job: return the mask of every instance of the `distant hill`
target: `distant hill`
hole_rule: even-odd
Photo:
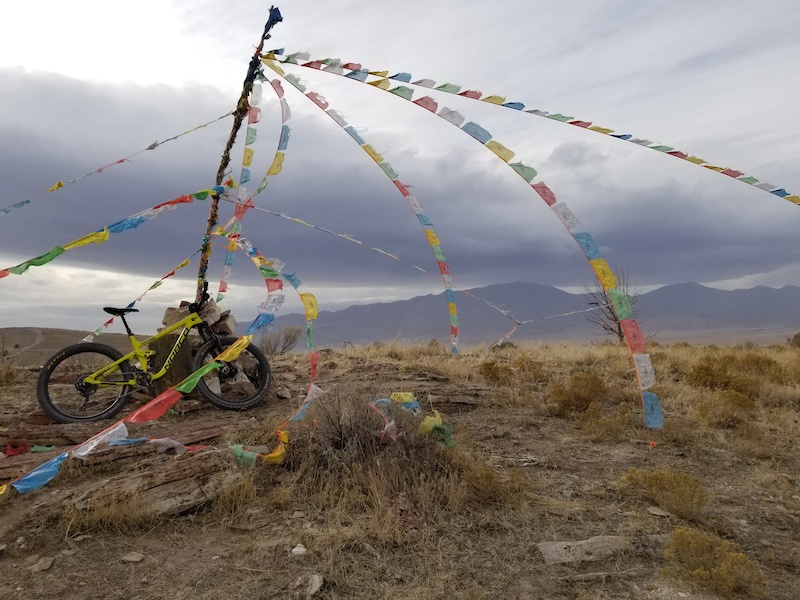
[[[763,286],[730,291],[706,287],[694,282],[666,286],[640,296],[638,319],[644,332],[664,341],[714,342],[721,343],[752,341],[758,343],[779,343],[800,329],[800,287],[788,286],[778,289]],[[345,342],[368,343],[377,340],[425,341],[435,338],[445,342],[449,334],[446,296],[442,293],[393,302],[354,306],[338,311],[321,311],[313,326],[314,339],[319,346],[338,345]],[[601,332],[587,321],[587,313],[569,314],[589,308],[582,294],[571,294],[553,287],[532,283],[497,284],[471,290],[472,294],[506,311],[518,320],[531,322],[519,327],[511,339],[524,340],[586,342],[603,337]],[[497,312],[463,293],[457,293],[461,343],[467,344],[490,343],[499,338],[515,324]],[[287,315],[276,318],[275,327],[304,326],[303,315]]]
[[[667,285],[639,297],[639,321],[644,333],[664,342],[686,341],[692,343],[781,343],[800,330],[800,287],[788,286],[778,289],[763,286],[730,291],[711,288],[694,283]],[[379,340],[389,341],[422,342],[435,338],[444,343],[449,340],[449,319],[445,293],[421,296],[402,301],[354,306],[338,311],[321,311],[313,326],[314,343],[319,347],[342,345],[346,342],[366,344]],[[531,321],[517,328],[511,340],[581,343],[606,339],[598,328],[587,321],[587,302],[581,294],[571,294],[553,287],[532,283],[493,284],[469,292],[507,312],[519,321]],[[40,365],[59,348],[81,341],[88,333],[68,329],[26,328],[0,328],[0,348],[17,365]],[[513,322],[482,302],[462,293],[457,293],[461,344],[468,345],[495,342],[514,326]],[[124,334],[104,334],[97,341],[128,351],[131,347]],[[305,327],[304,317],[298,313],[277,317],[274,330],[289,326]]]

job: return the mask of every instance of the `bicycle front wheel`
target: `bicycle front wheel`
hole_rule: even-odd
[[[37,382],[37,400],[44,411],[57,422],[66,423],[98,421],[112,417],[122,409],[132,390],[132,386],[124,384],[132,378],[130,365],[125,360],[102,377],[102,383],[91,384],[85,381],[87,377],[121,358],[122,354],[114,348],[103,344],[91,343],[80,343],[60,350],[47,361],[39,374]]]
[[[198,381],[196,389],[204,399],[221,408],[229,410],[245,410],[258,404],[265,399],[271,382],[271,372],[269,364],[263,352],[255,345],[251,343],[238,357],[231,362],[224,363],[221,368],[211,371]],[[217,340],[212,340],[203,345],[194,356],[193,367],[195,371],[212,361],[216,356],[236,342],[236,337],[222,337]]]

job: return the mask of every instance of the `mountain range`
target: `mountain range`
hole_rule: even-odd
[[[639,295],[636,304],[636,318],[645,334],[665,342],[684,341],[698,343],[781,343],[800,329],[800,286],[786,286],[779,289],[762,286],[747,289],[723,290],[692,283],[668,285]],[[516,324],[486,302],[519,321],[527,321],[511,335],[511,340],[583,342],[602,341],[605,334],[587,320],[589,304],[583,294],[567,292],[551,286],[519,282],[506,284],[496,284],[456,294],[461,343],[469,345],[496,342]],[[444,292],[392,302],[353,306],[339,311],[321,311],[313,324],[313,334],[316,346],[334,346],[349,342],[360,344],[382,341],[426,342],[433,338],[447,344],[450,326],[447,300]],[[289,326],[305,326],[303,315],[290,314],[276,318],[274,330]]]

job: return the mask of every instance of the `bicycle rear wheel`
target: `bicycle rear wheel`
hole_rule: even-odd
[[[112,417],[122,409],[132,390],[132,386],[123,384],[131,379],[131,369],[127,361],[123,361],[103,378],[106,385],[90,384],[84,381],[86,377],[121,358],[122,354],[114,348],[103,344],[91,343],[81,343],[61,349],[47,361],[39,374],[37,382],[37,400],[44,411],[53,419],[61,423],[98,421]]]
[[[269,364],[263,353],[256,345],[251,343],[233,362],[224,363],[222,368],[211,371],[198,381],[196,389],[204,399],[221,408],[229,410],[245,410],[258,404],[265,399],[271,382],[271,372]],[[212,361],[223,350],[234,344],[238,338],[232,337],[222,337],[218,340],[212,340],[203,345],[194,356],[193,367],[195,371]]]

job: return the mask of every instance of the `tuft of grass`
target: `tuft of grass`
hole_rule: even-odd
[[[689,385],[714,390],[730,390],[739,392],[752,397],[757,397],[760,385],[758,380],[742,374],[735,368],[735,361],[729,356],[718,357],[714,356],[705,356],[692,366],[686,376],[686,381]]]
[[[708,495],[697,478],[690,474],[671,469],[660,469],[652,470],[632,468],[618,481],[617,490],[623,495],[654,503],[661,508],[684,519],[696,521],[702,519],[708,500]]]
[[[211,507],[211,516],[216,519],[222,519],[239,514],[251,506],[257,495],[254,480],[254,468],[245,468],[240,472],[229,473],[223,481]]]
[[[592,441],[622,441],[630,438],[634,433],[639,421],[631,406],[626,404],[621,404],[606,411],[599,402],[592,402],[584,413],[580,414],[579,421],[581,430],[588,435]]]
[[[666,572],[695,584],[726,598],[738,597],[759,599],[767,597],[768,593],[762,573],[754,563],[732,543],[689,527],[680,527],[672,533],[670,542],[664,547],[664,555],[669,564]]]
[[[478,372],[485,380],[495,384],[501,384],[508,385],[512,383],[514,379],[514,372],[511,366],[499,362],[493,358],[483,361],[479,366]]]
[[[734,390],[720,390],[698,406],[698,415],[708,424],[714,427],[733,429],[750,422],[758,410],[756,404],[749,396]]]
[[[149,528],[159,520],[157,513],[139,497],[128,495],[111,495],[101,503],[97,503],[85,510],[78,510],[71,502],[65,505],[62,516],[67,525],[68,534],[90,531],[102,530],[115,532],[126,535],[137,533]]]
[[[557,383],[552,384],[548,391],[549,398],[554,407],[554,415],[561,416],[572,413],[582,413],[588,410],[591,404],[603,401],[607,394],[607,388],[604,382],[596,375],[590,372],[581,372],[572,376],[567,384]]]

